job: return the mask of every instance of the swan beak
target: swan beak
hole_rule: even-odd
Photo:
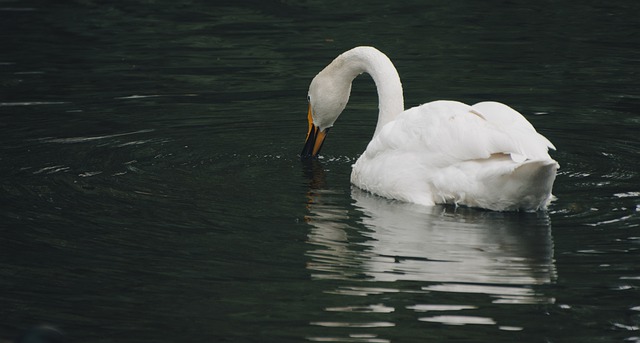
[[[309,105],[308,119],[309,123],[309,127],[307,136],[305,144],[300,156],[304,159],[317,157],[320,150],[328,133],[329,127],[323,131],[320,130],[320,128],[313,124],[312,113],[311,106]]]

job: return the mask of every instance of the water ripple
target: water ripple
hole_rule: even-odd
[[[188,94],[160,94],[138,95],[131,95],[127,96],[115,97],[114,99],[120,99],[124,100],[135,99],[154,98],[163,97],[195,97],[199,95],[199,94],[190,93]]]
[[[335,307],[331,307],[325,308],[325,311],[332,312],[340,312],[363,313],[391,313],[395,311],[394,307],[390,307],[380,304],[374,304],[376,305],[360,306],[351,306]]]
[[[131,135],[145,133],[153,132],[153,129],[146,129],[142,130],[135,131],[108,135],[95,136],[81,137],[59,138],[43,138],[37,140],[44,142],[53,143],[70,144],[88,142],[118,137]]]
[[[66,104],[69,102],[55,101],[34,101],[30,102],[0,102],[0,107],[19,106],[30,106],[49,105],[53,105]]]
[[[350,342],[373,343],[390,343],[390,340],[380,338],[376,338],[378,335],[368,335],[360,336],[357,334],[353,334],[348,337],[307,337],[307,340],[317,342]]]
[[[411,309],[417,312],[441,311],[457,311],[469,309],[477,309],[477,306],[461,305],[444,305],[422,304],[407,306],[406,309]]]
[[[333,327],[356,328],[375,328],[394,327],[396,324],[389,322],[361,322],[357,323],[351,322],[312,322],[309,324],[313,325],[325,327]]]
[[[461,316],[445,315],[440,316],[428,317],[423,317],[419,318],[420,321],[440,323],[450,325],[471,325],[469,324],[478,325],[495,325],[496,323],[492,318],[475,316]]]
[[[43,173],[48,174],[52,174],[60,172],[67,171],[71,168],[66,166],[60,165],[54,165],[56,166],[51,166],[42,168],[32,173],[35,175]]]

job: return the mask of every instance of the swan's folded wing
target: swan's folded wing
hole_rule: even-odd
[[[370,143],[366,152],[370,158],[378,154],[383,154],[393,151],[413,151],[415,156],[419,156],[435,167],[442,167],[464,161],[486,159],[495,154],[508,154],[516,162],[549,159],[548,148],[553,146],[548,140],[536,132],[532,125],[517,112],[505,105],[497,103],[481,103],[472,107],[462,103],[453,101],[435,101],[405,111],[394,121],[386,125]]]
[[[539,134],[532,125],[528,122],[524,116],[512,108],[502,103],[490,101],[481,102],[471,106],[472,111],[479,113],[486,119],[492,123],[501,127],[507,130],[515,131],[524,133],[528,136],[530,135],[544,142],[545,146],[551,149],[556,150],[555,146],[545,137]]]

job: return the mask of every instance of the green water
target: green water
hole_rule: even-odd
[[[24,1],[0,0],[0,339],[10,339],[31,325],[48,322],[65,330],[75,342],[640,342],[640,95],[639,91],[640,1],[405,1],[401,2],[289,1]],[[312,77],[339,53],[358,45],[375,45],[394,61],[404,85],[406,107],[438,99],[455,99],[469,104],[490,99],[507,103],[525,115],[559,150],[551,154],[561,165],[549,211],[534,214],[498,213],[450,207],[428,208],[386,200],[354,189],[349,184],[350,168],[373,135],[377,105],[374,83],[366,75],[355,80],[350,104],[328,137],[319,163],[301,163],[298,158],[306,133],[306,91]]]

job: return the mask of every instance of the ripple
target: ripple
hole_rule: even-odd
[[[566,171],[559,172],[556,174],[559,175],[563,175],[572,178],[585,178],[591,176],[591,174],[589,173],[577,171],[572,172]]]
[[[620,285],[610,288],[615,291],[625,291],[629,290],[634,289],[634,287],[630,285]]]
[[[422,287],[423,290],[442,292],[465,293],[477,293],[493,295],[501,295],[505,294],[512,295],[530,295],[534,292],[528,288],[513,287],[492,285],[457,284],[449,283],[447,284],[441,284]]]
[[[309,324],[313,325],[325,327],[336,327],[359,328],[371,328],[390,327],[394,327],[396,324],[389,322],[361,322],[357,323],[349,322],[312,322]]]
[[[417,319],[425,322],[433,322],[440,323],[448,325],[470,325],[468,324],[477,325],[495,325],[496,323],[493,319],[488,317],[468,316],[462,316],[442,315],[444,316],[424,317]]]
[[[361,336],[352,334],[348,337],[307,337],[306,339],[310,341],[321,342],[358,342],[379,343],[388,343],[391,341],[386,339],[376,338],[378,336],[374,335]]]
[[[187,93],[189,94],[161,94],[139,95],[133,95],[118,97],[113,98],[115,99],[123,100],[134,99],[154,98],[163,97],[195,97],[199,95],[200,94]]]
[[[359,157],[359,155],[357,156],[319,156],[319,160],[322,160],[323,163],[331,164],[332,163],[348,163],[357,161]]]
[[[585,223],[585,225],[590,226],[597,226],[609,224],[616,223],[620,222],[625,221],[633,217],[633,215],[626,215],[628,216],[623,216],[618,218],[607,220],[600,221],[595,223]]]
[[[636,331],[640,330],[640,327],[636,325],[627,325],[619,323],[613,323],[613,327],[616,329],[620,329],[628,331]]]
[[[493,285],[463,284],[452,284],[441,284],[422,287],[423,290],[428,291],[455,293],[459,293],[484,294],[496,297],[493,303],[510,304],[530,304],[553,303],[555,299],[538,294],[532,289],[524,287],[517,287]]]
[[[640,192],[627,192],[623,193],[617,193],[613,195],[618,198],[636,197],[640,197]]]
[[[366,287],[346,287],[331,291],[325,291],[326,293],[331,294],[352,295],[359,296],[363,296],[376,295],[388,293],[398,293],[401,291],[397,289],[386,288]]]
[[[109,135],[95,136],[78,137],[62,138],[48,138],[38,139],[41,141],[51,143],[58,143],[67,144],[80,143],[111,138],[131,135],[145,133],[153,132],[153,129],[146,129],[130,132],[121,133]]]
[[[498,329],[504,331],[521,331],[525,328],[520,327],[510,326],[499,326]]]
[[[469,309],[478,309],[474,306],[464,305],[430,305],[432,304],[426,305],[419,304],[417,305],[407,306],[406,309],[411,309],[417,312],[441,311],[457,311]]]
[[[2,7],[4,8],[0,8],[0,11],[17,12],[27,12],[34,11],[38,10],[36,8],[24,7]]]
[[[381,304],[373,304],[375,305],[361,306],[355,306],[333,307],[325,308],[325,311],[332,312],[339,312],[362,313],[391,313],[395,311],[395,308],[386,306]]]
[[[54,165],[56,166],[51,166],[42,168],[32,173],[35,175],[43,173],[50,174],[52,174],[60,172],[69,170],[71,168],[61,165]]]
[[[118,147],[124,147],[128,146],[145,144],[150,142],[153,140],[136,140],[138,141],[134,141],[123,143],[116,146]]]
[[[48,105],[52,105],[65,104],[69,102],[55,102],[39,101],[35,101],[33,102],[2,102],[0,103],[0,107],[19,106],[29,106]]]
[[[78,175],[78,176],[83,177],[89,177],[101,174],[104,173],[101,171],[96,171],[92,172],[86,172],[79,174]]]

